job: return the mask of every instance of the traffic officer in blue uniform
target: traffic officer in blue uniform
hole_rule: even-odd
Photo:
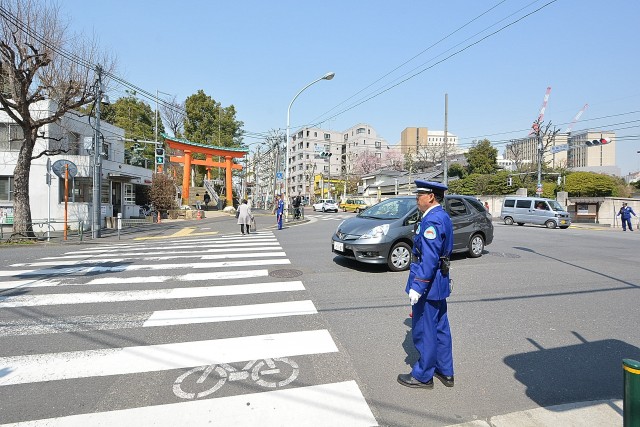
[[[631,215],[636,216],[636,215],[632,208],[628,206],[626,202],[623,202],[622,206],[616,216],[621,216],[622,224],[623,231],[626,231],[626,227],[628,226],[629,230],[633,231],[631,220]]]
[[[454,381],[452,350],[452,342],[447,312],[446,298],[450,295],[449,260],[453,247],[453,226],[449,216],[440,204],[443,200],[447,186],[440,183],[421,180],[416,180],[416,202],[422,214],[422,218],[415,232],[412,261],[405,291],[409,294],[412,311],[412,334],[413,342],[419,354],[419,358],[409,374],[400,374],[397,381],[404,386],[416,388],[433,388],[433,377],[438,378],[446,387],[453,387]]]
[[[284,203],[283,196],[281,193],[277,202],[276,209],[277,229],[281,230],[283,227]]]

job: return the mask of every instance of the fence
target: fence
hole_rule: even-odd
[[[20,235],[20,239],[30,239],[40,241],[55,239],[63,239],[65,236],[65,221],[41,220],[30,222],[31,235]],[[84,220],[78,220],[76,221],[67,221],[67,236],[79,236],[81,240],[84,230]],[[13,230],[13,224],[0,223],[0,239],[10,239],[14,233]]]

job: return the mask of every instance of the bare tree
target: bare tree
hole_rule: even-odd
[[[112,71],[115,63],[105,57],[99,58],[95,42],[84,43],[82,39],[69,33],[66,26],[59,17],[59,7],[48,3],[25,0],[0,0],[0,74],[4,90],[0,92],[0,107],[22,130],[22,142],[14,172],[14,234],[31,237],[31,212],[29,198],[29,177],[32,160],[43,156],[61,154],[60,146],[46,144],[40,152],[34,152],[36,140],[42,137],[40,129],[45,125],[59,121],[67,112],[95,100],[95,92],[91,90],[95,71],[94,66],[100,58],[106,72]],[[52,100],[50,111],[36,111],[35,104],[47,100]]]
[[[185,106],[184,102],[178,102],[175,95],[170,102],[165,102],[161,104],[161,110],[165,120],[167,123],[169,128],[175,137],[181,137],[182,133],[185,115]]]

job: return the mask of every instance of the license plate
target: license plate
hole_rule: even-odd
[[[566,220],[561,220],[560,223],[562,224],[566,224]]]
[[[333,246],[334,250],[342,252],[344,252],[344,244],[340,242],[333,242]]]

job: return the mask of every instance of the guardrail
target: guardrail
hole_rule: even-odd
[[[20,239],[28,239],[40,241],[49,241],[52,239],[63,239],[65,236],[65,221],[41,220],[30,222],[32,235],[20,235]],[[84,220],[78,220],[76,221],[67,221],[67,236],[72,235],[79,236],[81,241],[84,230]],[[13,224],[0,223],[0,239],[9,239],[14,235],[13,228]],[[71,228],[71,225],[78,225],[74,228]]]

